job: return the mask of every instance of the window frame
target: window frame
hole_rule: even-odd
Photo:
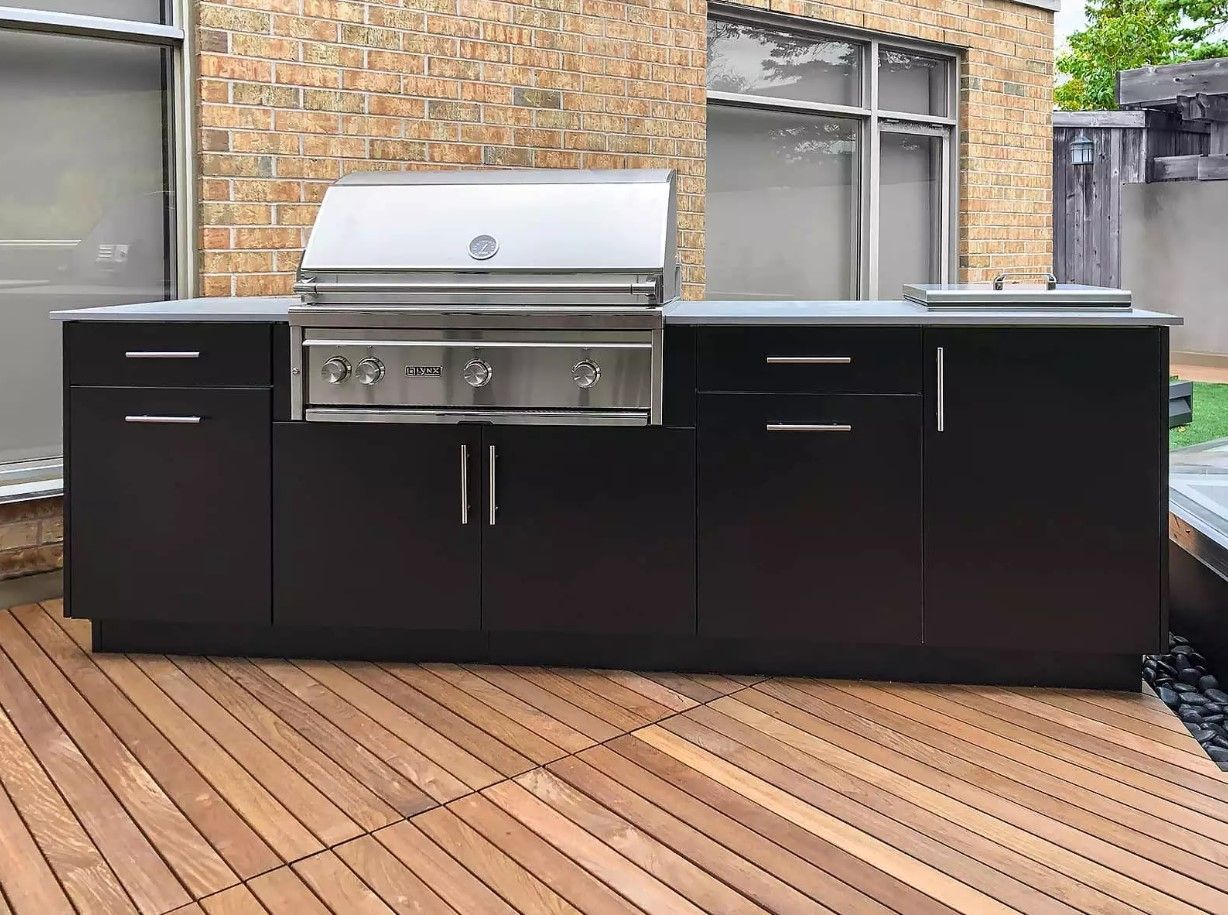
[[[167,185],[174,195],[174,217],[170,233],[169,271],[175,278],[176,295],[184,299],[195,295],[197,287],[195,238],[197,227],[195,182],[194,101],[195,68],[190,25],[185,19],[186,0],[164,0],[168,24],[17,7],[0,6],[0,31],[29,32],[162,47],[169,51],[169,65],[165,89],[166,131],[163,140],[165,162],[169,172]],[[14,498],[20,498],[20,490],[40,481],[63,480],[63,454],[59,457],[0,463],[0,502],[6,501],[6,489],[15,490]],[[58,489],[39,489],[38,498],[62,492],[62,482]]]
[[[960,48],[835,25],[796,16],[713,3],[709,5],[708,19],[794,32],[799,35],[851,41],[861,49],[862,106],[854,106],[706,89],[707,105],[745,107],[851,118],[857,121],[860,159],[855,194],[860,203],[855,214],[857,244],[852,274],[856,279],[856,288],[851,290],[850,300],[861,301],[879,299],[880,157],[880,135],[885,131],[938,135],[942,138],[942,187],[939,239],[945,250],[939,259],[940,271],[939,282],[950,282],[957,272],[958,242],[959,155],[956,141],[959,121],[959,76],[964,62]],[[947,60],[947,117],[881,109],[878,105],[878,79],[880,50],[886,48]]]

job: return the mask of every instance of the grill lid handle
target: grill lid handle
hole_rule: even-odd
[[[551,282],[462,282],[441,280],[394,283],[354,282],[318,282],[308,277],[294,282],[293,291],[304,296],[313,296],[323,293],[390,293],[538,293],[562,292],[571,293],[609,293],[654,296],[660,293],[660,281],[655,279],[626,282],[585,282],[573,281]]]

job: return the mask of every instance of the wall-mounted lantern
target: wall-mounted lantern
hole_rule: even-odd
[[[1077,167],[1090,165],[1094,157],[1094,142],[1081,131],[1077,137],[1070,144],[1070,150],[1071,164]]]

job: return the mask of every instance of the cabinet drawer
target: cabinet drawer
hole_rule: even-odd
[[[65,328],[65,354],[70,385],[129,386],[263,386],[271,384],[272,371],[271,324],[165,322],[69,322]]]
[[[922,633],[922,416],[919,396],[850,396],[715,394],[699,397],[698,621],[701,637],[750,638],[852,644],[920,645]]]
[[[704,328],[699,337],[698,382],[701,391],[808,393],[920,393],[922,377],[922,341],[920,328],[808,328],[786,327],[756,328]]]
[[[270,452],[271,394],[270,390],[156,389],[77,387],[69,394],[67,503],[71,614],[85,618],[193,622],[268,624],[271,614]]]

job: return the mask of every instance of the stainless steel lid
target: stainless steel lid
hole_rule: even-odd
[[[1078,284],[1059,284],[1051,274],[1002,274],[991,283],[919,284],[903,286],[904,299],[932,308],[1023,309],[1099,309],[1104,308],[1129,309],[1133,299],[1129,290]],[[1013,276],[1044,277],[1046,281],[1039,283],[1011,282]]]
[[[532,170],[511,170],[361,173],[344,177],[327,190],[306,248],[295,288],[308,304],[394,305],[425,303],[659,305],[677,297],[675,173],[669,170]]]

